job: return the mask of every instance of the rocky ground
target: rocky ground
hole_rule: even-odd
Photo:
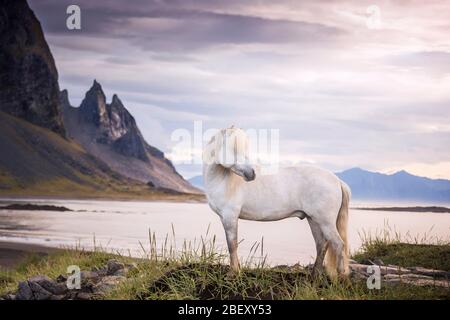
[[[46,276],[38,275],[27,280],[20,282],[15,293],[4,295],[0,300],[59,300],[72,299],[85,300],[100,299],[110,292],[121,282],[126,280],[130,270],[136,269],[136,264],[125,264],[115,259],[111,259],[101,268],[95,268],[81,272],[81,289],[68,289],[67,281],[68,279],[66,275],[60,275],[55,279],[51,279]],[[351,273],[350,278],[355,281],[360,280],[365,280],[374,272],[368,267],[375,266],[380,268],[381,280],[382,285],[386,285],[407,284],[413,286],[430,286],[450,288],[450,272],[419,267],[405,268],[394,265],[386,265],[380,260],[372,264],[361,264],[352,260],[350,266]],[[297,273],[301,267],[296,266],[292,267],[282,266],[277,266],[274,269],[292,269],[296,269]]]
[[[89,271],[81,271],[81,289],[68,289],[68,277],[65,275],[61,275],[55,279],[51,279],[46,276],[38,275],[27,280],[20,282],[16,293],[12,294],[8,294],[0,298],[4,300],[65,300],[69,299],[88,300],[99,298],[103,296],[118,285],[121,281],[125,280],[127,275],[130,270],[136,267],[134,264],[124,264],[114,259],[110,259],[102,269],[95,268]]]
[[[379,266],[380,270],[382,284],[396,284],[401,283],[419,286],[437,286],[450,288],[450,272],[441,270],[429,269],[421,267],[416,267],[406,268],[389,264],[386,265],[380,260],[374,262],[373,266]],[[350,262],[351,277],[359,279],[367,279],[369,276],[374,274],[373,271],[368,270],[369,265],[357,263],[355,260]]]

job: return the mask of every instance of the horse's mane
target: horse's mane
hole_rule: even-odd
[[[248,155],[249,142],[246,133],[241,128],[229,127],[231,128],[222,129],[211,138],[204,148],[203,157],[204,164],[216,164],[220,165],[216,169],[215,173],[219,176],[226,178],[227,180],[225,193],[226,197],[229,197],[235,193],[240,185],[244,182],[241,177],[238,176],[229,169],[224,166],[223,167],[224,161],[231,162],[243,161]],[[228,155],[232,154],[232,159],[224,159],[224,154]]]
[[[203,155],[203,161],[208,160],[220,164],[231,160],[235,162],[244,160],[248,156],[249,146],[248,138],[244,130],[233,126],[229,128],[222,129],[214,135],[206,145],[205,144]],[[224,155],[228,156],[232,154],[231,159],[223,159]]]

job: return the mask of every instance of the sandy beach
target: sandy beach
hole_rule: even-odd
[[[15,266],[23,260],[26,256],[30,254],[34,254],[44,256],[59,249],[39,245],[9,242],[0,241],[0,268],[11,268]]]

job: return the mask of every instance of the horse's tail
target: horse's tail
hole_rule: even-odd
[[[347,233],[349,204],[351,193],[350,189],[347,184],[341,181],[342,200],[340,209],[337,217],[336,226],[339,234],[342,240],[344,245],[342,255],[343,259],[344,273],[346,276],[349,272],[349,268],[348,264],[349,256],[349,250]],[[333,246],[329,246],[329,250],[327,250],[326,259],[326,267],[328,272],[332,277],[336,275],[337,263],[337,257],[339,253],[333,250]]]

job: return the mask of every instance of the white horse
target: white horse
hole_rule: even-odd
[[[248,152],[249,144],[247,134],[241,129],[232,127],[218,132],[204,148],[203,157],[203,175],[208,202],[213,211],[219,215],[224,226],[230,257],[231,271],[239,271],[239,264],[237,252],[238,242],[238,219],[261,221],[275,221],[291,217],[306,218],[309,223],[316,245],[317,256],[313,267],[313,273],[322,272],[324,260],[328,274],[332,276],[348,274],[348,255],[347,228],[350,193],[349,187],[331,172],[311,166],[300,166],[285,168],[279,168],[277,174],[265,175],[255,175],[255,169],[249,162]]]

